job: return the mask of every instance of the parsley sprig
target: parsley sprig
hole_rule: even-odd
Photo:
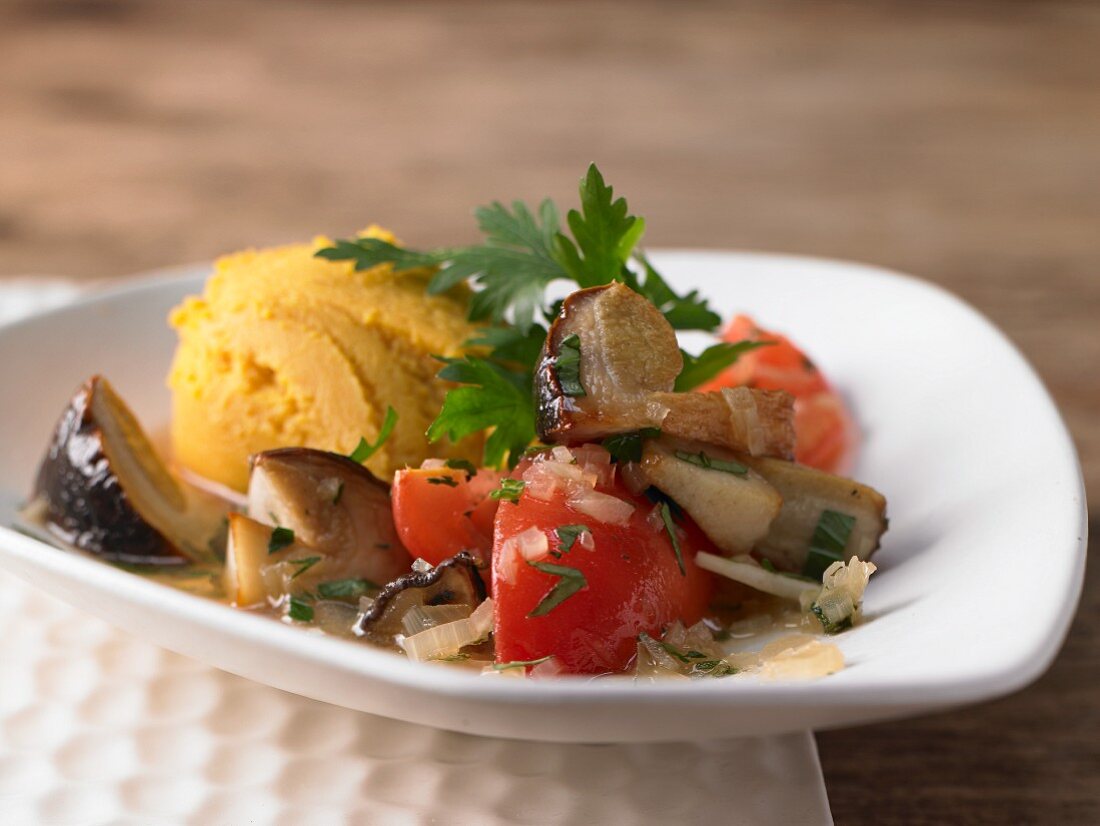
[[[558,281],[584,288],[621,281],[652,302],[676,330],[715,331],[722,319],[695,290],[682,295],[673,290],[637,247],[645,231],[645,220],[631,213],[625,198],[617,196],[593,163],[580,183],[580,207],[566,212],[564,226],[557,205],[546,199],[534,210],[519,200],[507,206],[499,201],[477,209],[474,216],[485,240],[479,245],[423,251],[405,248],[377,238],[343,239],[317,251],[318,258],[352,261],[358,271],[388,264],[396,270],[432,271],[427,289],[430,294],[441,294],[468,280],[476,287],[469,302],[469,319],[487,325],[465,345],[481,351],[463,358],[444,358],[439,377],[461,385],[448,392],[442,410],[427,432],[432,442],[445,438],[455,441],[473,433],[492,429],[484,447],[484,464],[514,466],[536,433],[532,389],[534,369],[550,322],[559,308],[547,301],[547,288]],[[745,350],[737,345],[715,345],[698,357],[688,356],[684,376],[675,389],[689,389],[717,374]],[[578,375],[572,395],[584,394]]]

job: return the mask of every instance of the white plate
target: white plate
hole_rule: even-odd
[[[891,523],[864,606],[871,621],[837,639],[850,666],[833,677],[802,683],[769,683],[746,678],[651,685],[605,680],[519,681],[483,678],[456,670],[413,663],[385,651],[317,635],[187,595],[87,558],[53,548],[6,529],[0,529],[0,564],[47,591],[164,647],[271,686],[347,707],[452,730],[515,738],[585,742],[682,740],[771,733],[847,725],[963,704],[1015,691],[1043,673],[1057,651],[1074,611],[1082,580],[1087,529],[1083,485],[1073,445],[1049,396],[1021,356],[987,320],[948,293],[913,279],[855,264],[759,254],[668,252],[653,257],[674,284],[699,287],[721,311],[749,310],[761,323],[793,334],[853,400],[867,438],[856,475],[888,496]],[[96,371],[108,375],[151,431],[165,426],[168,406],[164,377],[175,342],[164,317],[183,295],[200,290],[206,268],[137,282],[0,330],[3,452],[0,456],[0,523],[9,524],[15,507],[27,491],[55,419],[77,384]]]

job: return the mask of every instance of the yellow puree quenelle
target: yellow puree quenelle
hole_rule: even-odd
[[[395,272],[387,265],[357,273],[350,262],[332,262],[314,257],[314,251],[330,243],[322,237],[309,244],[240,252],[219,259],[201,297],[189,297],[170,314],[170,323],[179,333],[179,343],[168,381],[173,397],[171,437],[175,460],[198,475],[241,491],[247,487],[249,455],[275,447],[306,446],[349,454],[362,438],[377,439],[389,404],[400,414],[393,435],[366,465],[384,480],[396,469],[431,456],[477,458],[481,445],[471,438],[456,446],[445,441],[429,446],[424,433],[439,411],[447,385],[434,377],[440,366],[432,355],[457,356],[474,329],[466,320],[466,295],[460,291],[432,297],[425,292],[428,273]],[[393,241],[390,234],[373,226],[363,234]]]

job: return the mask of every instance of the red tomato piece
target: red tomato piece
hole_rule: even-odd
[[[398,535],[412,557],[420,557],[435,565],[463,550],[470,551],[487,560],[492,546],[493,524],[498,502],[488,497],[489,493],[499,485],[501,473],[481,468],[472,478],[464,469],[410,469],[396,471],[391,494],[393,515]]]
[[[713,578],[693,563],[698,549],[714,550],[702,532],[683,515],[676,522],[686,574],[681,574],[674,549],[660,518],[648,518],[655,506],[648,499],[631,495],[618,481],[599,486],[598,490],[633,504],[634,510],[624,525],[603,523],[569,506],[564,491],[556,491],[549,500],[536,499],[525,491],[516,504],[502,503],[497,513],[494,538],[493,589],[495,605],[495,646],[497,662],[528,661],[552,655],[563,673],[590,674],[625,671],[636,654],[636,639],[642,631],[658,637],[665,626],[677,619],[689,625],[699,620],[709,604]],[[530,616],[563,578],[534,568],[509,541],[532,528],[546,537],[547,551],[531,561],[569,567],[583,575],[587,585],[541,616]],[[577,540],[568,552],[562,552],[557,527],[585,524],[591,536]]]
[[[788,337],[759,328],[749,316],[737,315],[722,334],[725,341],[736,342],[745,340],[768,341],[773,344],[742,354],[736,363],[699,389],[705,391],[744,385],[766,390],[784,390],[795,396],[796,461],[832,473],[846,473],[850,471],[858,448],[859,436],[854,420],[844,401],[810,359]]]

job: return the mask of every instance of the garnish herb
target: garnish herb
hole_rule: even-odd
[[[311,622],[314,618],[314,608],[303,599],[297,596],[290,596],[289,609],[288,613],[291,618],[300,622]]]
[[[580,378],[580,362],[581,356],[579,336],[574,333],[563,339],[559,345],[559,353],[555,360],[555,367],[558,380],[564,394],[573,397],[583,397],[587,395]]]
[[[608,450],[614,460],[618,462],[640,462],[645,440],[659,437],[661,433],[660,428],[647,427],[636,431],[609,436],[602,441],[603,447]]]
[[[551,660],[553,655],[548,655],[537,659],[529,660],[520,660],[501,663],[494,663],[491,667],[496,671],[501,671],[518,668],[524,668],[538,665]]]
[[[525,481],[517,479],[506,478],[502,479],[499,487],[490,493],[491,498],[497,500],[510,502],[514,504],[518,504],[519,499],[525,487]]]
[[[558,549],[560,553],[569,553],[581,535],[586,532],[591,533],[589,527],[583,524],[562,525],[555,529],[559,542]]]
[[[486,429],[493,428],[484,445],[483,464],[495,467],[502,465],[506,458],[513,467],[535,435],[535,417],[533,397],[533,373],[529,370],[518,371],[491,360],[468,356],[464,358],[439,358],[445,365],[437,375],[442,379],[464,385],[447,392],[442,409],[427,431],[428,439],[433,442],[445,437],[453,442]]]
[[[684,564],[683,557],[675,525],[668,502],[661,502],[659,507],[661,516],[664,526],[672,544],[677,560],[678,566],[682,576],[686,576],[686,570]]]
[[[823,510],[813,534],[802,574],[818,582],[822,580],[825,570],[834,562],[843,561],[845,548],[855,522],[855,517],[830,510]]]
[[[342,480],[338,484],[335,494],[332,500],[333,506],[338,505],[342,498],[344,491],[345,484]]]
[[[716,659],[699,662],[692,663],[691,675],[702,674],[710,677],[719,678],[728,676],[738,673],[737,669],[724,660]]]
[[[835,634],[848,629],[852,627],[852,616],[849,615],[843,618],[840,622],[836,623],[831,622],[816,602],[811,607],[812,612],[822,624],[824,632],[830,635]]]
[[[567,599],[587,586],[586,578],[582,572],[575,568],[549,563],[528,561],[528,564],[542,572],[559,578],[550,590],[527,616],[536,617],[545,615],[561,604]]]
[[[283,527],[275,527],[272,531],[268,545],[268,553],[272,554],[284,549],[294,543],[295,537],[293,530]]]
[[[736,343],[723,342],[710,346],[696,356],[681,350],[684,365],[680,374],[675,381],[674,390],[679,393],[691,390],[712,379],[728,367],[734,364],[742,354],[758,348],[775,344],[771,341],[744,340]]]
[[[354,598],[360,597],[373,590],[378,590],[379,586],[368,580],[360,578],[345,578],[347,579],[334,580],[318,584],[317,591],[322,598],[329,599]]]
[[[457,458],[446,459],[445,466],[451,469],[465,470],[468,478],[472,478],[477,475],[477,467],[469,460]]]
[[[440,476],[438,477],[428,477],[427,482],[433,485],[443,485],[451,487],[457,487],[459,482],[450,476]]]
[[[692,453],[678,450],[674,453],[677,458],[689,463],[704,468],[724,472],[743,477],[748,474],[749,468],[738,462],[713,458],[704,452]]]
[[[298,567],[290,578],[294,580],[322,560],[320,556],[312,556],[294,560],[290,560],[291,564]]]
[[[394,408],[388,406],[377,440],[373,443],[368,442],[363,436],[357,446],[349,456],[351,460],[361,464],[369,459],[378,451],[391,435],[398,419],[398,414]]]
[[[580,208],[567,211],[564,224],[556,204],[546,199],[534,210],[518,200],[509,206],[495,202],[474,212],[485,241],[477,246],[423,251],[406,249],[376,238],[341,239],[315,253],[320,258],[351,261],[359,271],[386,264],[398,270],[435,270],[427,287],[430,294],[441,294],[470,279],[477,288],[469,303],[469,319],[488,325],[468,345],[490,348],[488,355],[445,360],[439,377],[463,385],[448,391],[442,410],[427,432],[432,442],[445,438],[455,441],[478,431],[493,429],[484,447],[483,463],[488,466],[515,465],[523,450],[535,438],[533,375],[546,334],[543,322],[551,320],[560,308],[546,298],[547,287],[554,281],[567,281],[583,288],[620,281],[653,302],[675,329],[715,330],[721,319],[695,291],[677,295],[636,247],[646,228],[643,218],[631,215],[625,198],[617,197],[594,164],[580,183]],[[578,377],[569,389],[583,394]]]

